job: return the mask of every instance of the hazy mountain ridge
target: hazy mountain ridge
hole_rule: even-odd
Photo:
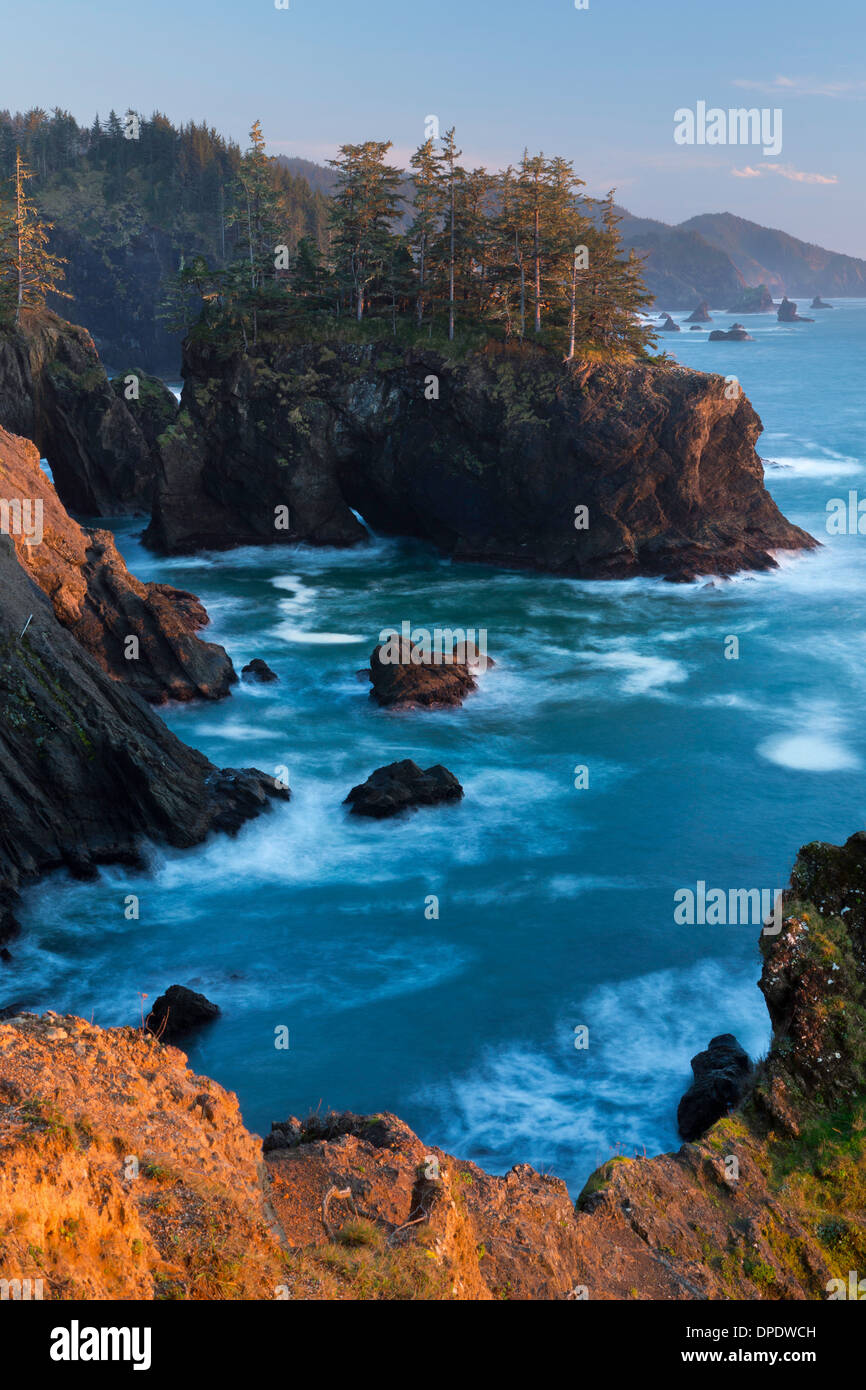
[[[720,308],[736,301],[744,287],[766,284],[778,299],[785,295],[844,297],[866,295],[866,260],[834,252],[775,228],[769,228],[727,212],[699,214],[676,225],[635,215],[618,205],[624,244],[646,256],[646,285],[661,306],[669,309],[692,308],[701,298]],[[299,157],[279,156],[279,160],[294,177],[304,177],[317,192],[329,193],[337,179],[334,170]]]

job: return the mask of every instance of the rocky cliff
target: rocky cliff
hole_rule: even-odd
[[[575,1207],[561,1181],[520,1164],[501,1178],[424,1143],[394,1116],[337,1114],[276,1122],[263,1147],[241,1125],[234,1096],[187,1069],[184,1054],[136,1028],[105,1031],[74,1017],[20,1015],[0,1024],[0,1245],[6,1277],[43,1278],[46,1297],[337,1299],[826,1299],[866,1258],[866,910],[866,834],[857,834],[843,848],[813,843],[799,852],[779,934],[762,936],[762,986],[775,1028],[772,1046],[741,1109],[715,1124],[702,1140],[657,1158],[618,1156],[591,1176]]]
[[[762,426],[746,397],[731,393],[723,378],[667,366],[631,363],[566,366],[546,352],[489,350],[457,362],[426,350],[399,351],[386,344],[276,344],[263,356],[226,355],[215,345],[189,342],[181,413],[174,429],[162,437],[149,542],[165,552],[291,540],[349,546],[366,538],[355,511],[376,530],[425,538],[457,559],[542,569],[568,575],[611,578],[647,573],[674,578],[773,566],[772,550],[810,547],[816,542],[784,519],[767,492],[755,444]]]
[[[103,515],[150,512],[155,461],[140,409],[137,416],[111,385],[87,330],[66,322],[47,310],[25,312],[20,329],[0,328],[0,427],[33,441],[51,466],[59,497],[69,509],[82,514]]]
[[[48,588],[54,575],[60,580],[50,599],[16,556],[17,537],[0,533],[0,820],[0,944],[14,931],[15,892],[22,883],[47,870],[65,867],[78,875],[91,875],[99,862],[138,862],[142,837],[182,847],[199,843],[212,830],[236,830],[243,821],[265,809],[271,796],[286,796],[261,772],[216,769],[204,756],[181,743],[129,684],[114,678],[99,662],[112,647],[111,619],[106,634],[99,632],[95,613],[113,613],[116,600],[154,619],[162,603],[175,605],[167,596],[152,598],[126,572],[122,562],[96,539],[59,530],[50,532],[58,553],[42,562],[31,561]],[[87,548],[86,569],[75,578],[76,544]],[[183,609],[192,596],[180,597],[176,628],[184,628]],[[162,653],[167,659],[172,640],[165,638]],[[198,639],[184,635],[187,649]]]
[[[55,616],[111,676],[123,681],[150,702],[224,697],[236,679],[231,661],[222,647],[201,641],[196,634],[209,620],[196,596],[161,584],[143,584],[130,574],[109,531],[81,528],[66,512],[40,464],[37,447],[0,428],[0,499],[21,507],[22,526],[10,527],[18,561],[52,601]],[[38,537],[26,534],[38,525]]]

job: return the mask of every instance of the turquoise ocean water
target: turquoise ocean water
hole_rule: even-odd
[[[258,655],[280,675],[277,686],[238,686],[226,702],[164,710],[170,727],[221,766],[288,767],[294,800],[241,831],[185,853],[153,849],[146,874],[109,868],[91,885],[58,875],[28,891],[6,991],[32,1008],[73,1011],[106,1026],[138,1021],[141,992],[152,999],[173,981],[197,987],[222,1006],[223,1018],[190,1045],[191,1065],[238,1092],[247,1124],[263,1133],[271,1120],[319,1106],[397,1112],[426,1139],[498,1172],[521,1160],[563,1176],[577,1192],[593,1166],[614,1154],[676,1146],[675,1105],[689,1078],[689,1057],[716,1033],[733,1030],[754,1055],[769,1042],[754,926],[676,926],[672,913],[677,887],[774,888],[785,884],[797,846],[815,837],[838,841],[866,824],[866,536],[827,536],[826,502],[866,485],[866,301],[840,301],[813,324],[780,327],[772,315],[747,319],[754,344],[709,344],[706,331],[663,336],[663,346],[685,364],[737,376],[761,416],[768,485],[785,514],[826,543],[817,554],[783,558],[777,572],[681,586],[652,581],[589,583],[454,565],[419,544],[383,539],[352,553],[284,548],[161,560],[140,547],[140,522],[117,525],[118,540],[133,572],[199,593],[237,668]],[[381,628],[401,624],[486,628],[494,666],[461,711],[393,714],[375,708],[358,678]],[[446,764],[466,787],[464,803],[381,824],[349,820],[341,800],[377,766],[403,757]],[[140,921],[124,919],[126,894],[140,895]],[[574,789],[575,765],[589,767],[589,788]],[[290,1049],[275,1049],[274,1028],[289,1027]],[[739,637],[740,660],[725,660],[725,639]],[[574,1048],[577,1025],[589,1027],[589,1048]],[[424,916],[428,894],[439,897],[439,919]]]

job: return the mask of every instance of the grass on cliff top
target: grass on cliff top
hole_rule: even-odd
[[[430,1247],[433,1237],[429,1227],[421,1226],[414,1228],[411,1241],[390,1243],[383,1229],[370,1221],[359,1219],[345,1223],[332,1243],[288,1253],[286,1257],[285,1286],[288,1297],[294,1299],[336,1301],[443,1301],[452,1298],[453,1278]]]

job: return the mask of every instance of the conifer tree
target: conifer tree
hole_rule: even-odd
[[[415,295],[415,308],[416,322],[420,328],[433,297],[434,260],[436,238],[440,225],[439,165],[432,135],[416,150],[411,159],[414,189],[414,219],[408,232],[408,246],[414,257],[417,269],[417,287]]]
[[[6,244],[5,278],[11,278],[14,287],[15,323],[19,324],[22,309],[44,306],[47,294],[54,294],[67,299],[72,297],[59,287],[64,275],[65,260],[50,253],[48,249],[49,234],[53,224],[40,219],[35,203],[27,193],[27,181],[33,176],[21,156],[20,148],[16,154],[15,173],[13,179],[14,199],[10,220],[4,240]]]
[[[448,338],[453,341],[455,326],[455,287],[457,187],[465,172],[456,163],[462,152],[456,147],[455,128],[451,127],[444,135],[442,149],[439,153],[441,199],[444,206],[444,218],[447,240],[448,300]]]
[[[401,170],[384,163],[392,142],[367,141],[363,145],[341,145],[337,159],[327,161],[337,171],[338,179],[331,207],[332,239],[331,250],[338,287],[346,291],[353,305],[356,319],[360,323],[374,287],[389,262],[392,225],[399,213]]]

